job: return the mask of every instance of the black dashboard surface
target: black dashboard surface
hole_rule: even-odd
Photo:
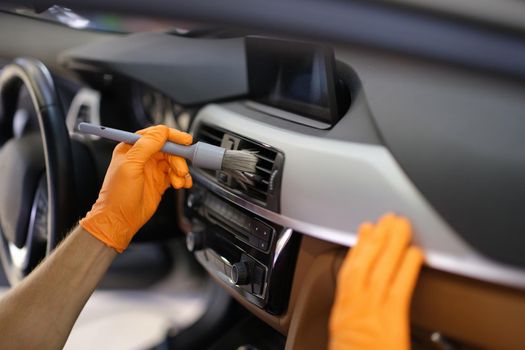
[[[525,85],[518,80],[486,74],[394,55],[380,57],[354,52],[342,59],[352,61],[354,68],[360,75],[371,110],[386,145],[417,188],[449,224],[473,247],[487,256],[503,262],[525,266],[525,222],[522,217],[525,212],[525,139],[522,134],[525,129]]]
[[[117,73],[143,83],[166,94],[182,105],[194,105],[244,95],[248,92],[243,38],[221,39],[188,38],[160,33],[139,33],[110,40],[101,41],[69,50],[62,54],[60,60],[66,66],[75,69],[89,69]]]

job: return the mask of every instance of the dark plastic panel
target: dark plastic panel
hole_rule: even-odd
[[[242,38],[226,39],[194,39],[160,33],[141,33],[110,40],[104,40],[67,51],[61,56],[61,61],[70,67],[78,69],[92,69],[105,72],[120,74],[144,83],[164,93],[183,105],[190,105],[239,96],[247,93],[246,64],[244,54],[244,42]]]
[[[361,80],[372,113],[387,146],[409,177],[429,202],[441,215],[472,247],[489,257],[504,262],[525,266],[525,97],[525,83],[403,57],[376,53],[369,51],[354,50],[340,55],[339,59],[351,61]]]

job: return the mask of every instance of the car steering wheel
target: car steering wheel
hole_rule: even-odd
[[[66,127],[64,114],[49,71],[44,64],[34,59],[20,58],[3,68],[0,75],[0,257],[9,282],[13,285],[23,279],[38,263],[47,254],[51,251],[73,225],[76,213],[74,169],[70,137]],[[31,98],[39,124],[39,131],[16,137],[13,133],[13,125],[19,92],[23,85],[27,89]]]

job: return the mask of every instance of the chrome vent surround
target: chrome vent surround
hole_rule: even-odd
[[[222,171],[216,171],[200,170],[214,178],[214,180],[238,195],[270,210],[279,211],[279,194],[281,178],[281,172],[284,161],[284,156],[281,152],[269,146],[246,138],[222,129],[218,127],[205,124],[200,124],[195,135],[196,140],[223,147],[227,149],[255,151],[259,160],[256,169],[256,173],[251,175],[247,174],[252,183],[241,183],[227,173]]]

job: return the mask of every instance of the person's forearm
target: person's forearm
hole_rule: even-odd
[[[84,305],[116,256],[116,251],[95,238],[79,226],[64,241],[43,263],[24,280],[5,295],[0,301],[0,348],[18,349],[60,349],[64,346],[71,329]]]

